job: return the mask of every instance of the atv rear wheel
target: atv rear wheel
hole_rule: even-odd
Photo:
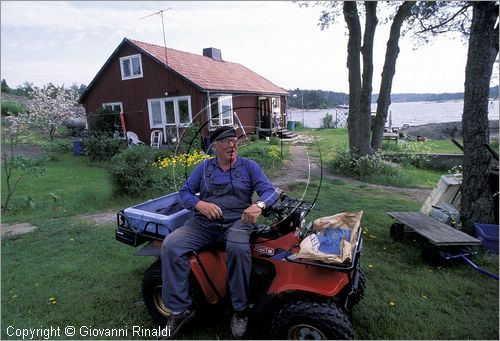
[[[142,284],[142,292],[145,305],[149,313],[153,319],[158,325],[163,326],[167,323],[167,319],[172,312],[164,305],[162,297],[162,277],[161,260],[156,261],[148,267],[144,273]],[[201,301],[200,293],[200,289],[197,282],[191,276],[189,281],[189,294],[192,300],[192,309],[196,309]]]
[[[274,317],[271,323],[271,334],[274,339],[283,339],[298,340],[311,339],[315,340],[336,339],[353,339],[353,326],[347,315],[340,310],[332,301],[319,298],[315,298],[295,299],[286,303],[282,306]]]

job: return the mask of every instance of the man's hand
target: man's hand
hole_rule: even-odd
[[[242,217],[242,221],[246,224],[250,223],[254,224],[256,223],[258,218],[262,213],[262,209],[257,206],[258,205],[253,204],[243,211]]]
[[[221,208],[215,204],[203,201],[200,201],[196,204],[195,209],[196,209],[207,218],[212,220],[222,218],[223,214]]]

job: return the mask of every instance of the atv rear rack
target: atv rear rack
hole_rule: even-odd
[[[362,229],[360,226],[359,229],[358,234],[351,261],[352,262],[339,264],[340,263],[327,263],[316,260],[312,260],[301,258],[296,258],[296,252],[293,251],[300,246],[298,244],[291,247],[285,254],[285,259],[290,262],[319,267],[337,270],[343,272],[347,272],[351,271],[356,268],[362,250],[363,244],[362,233]]]

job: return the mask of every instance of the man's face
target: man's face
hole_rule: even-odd
[[[221,140],[215,142],[215,151],[218,159],[224,163],[229,162],[231,163],[235,161],[237,156],[238,142],[238,137],[228,137]]]

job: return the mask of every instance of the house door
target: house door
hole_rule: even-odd
[[[260,128],[270,129],[271,127],[270,122],[271,124],[271,112],[270,108],[269,99],[265,98],[266,99],[259,99],[259,112],[260,124]]]

